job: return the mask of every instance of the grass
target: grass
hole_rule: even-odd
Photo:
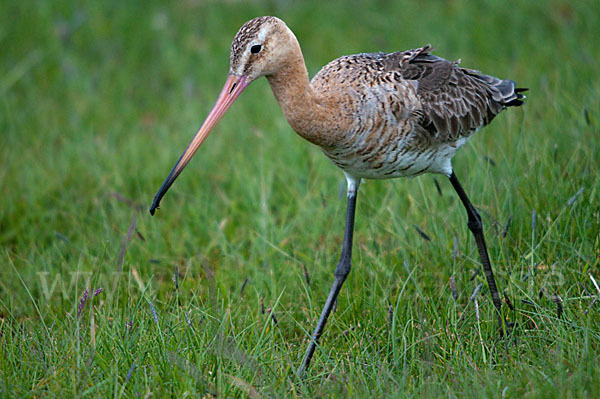
[[[168,6],[160,2],[1,2],[0,13],[0,394],[15,397],[129,397],[133,396],[260,397],[593,397],[600,389],[600,289],[600,248],[600,97],[599,60],[600,8],[596,1],[487,2],[251,2],[184,1]],[[238,27],[249,18],[272,13],[285,19],[301,41],[311,75],[335,56],[364,51],[393,51],[434,43],[437,54],[497,76],[512,78],[530,89],[527,106],[505,112],[455,156],[455,170],[483,217],[490,252],[499,285],[515,308],[504,307],[509,320],[516,323],[507,344],[498,339],[494,311],[486,284],[471,298],[484,279],[462,207],[445,178],[429,175],[410,180],[370,181],[360,187],[353,267],[304,384],[293,377],[329,289],[342,238],[345,205],[342,174],[314,147],[304,142],[289,129],[264,79],[253,84],[222,121],[166,197],[154,219],[146,211],[155,192],[212,105],[227,74],[229,44]],[[425,241],[414,225],[431,237]]]

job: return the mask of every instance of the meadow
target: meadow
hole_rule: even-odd
[[[597,0],[499,1],[235,1],[27,1],[0,2],[0,394],[4,397],[480,397],[502,398],[597,397],[600,389],[600,4]],[[482,216],[492,264],[503,296],[505,317],[514,325],[506,339],[499,336],[494,309],[462,205],[444,176],[363,182],[358,200],[352,269],[305,380],[295,375],[331,284],[342,241],[345,210],[345,177],[319,150],[296,135],[287,124],[264,78],[252,84],[226,115],[163,200],[154,218],[148,212],[153,196],[214,103],[228,73],[230,41],[244,21],[259,15],[275,15],[285,20],[299,39],[311,76],[333,58],[352,53],[403,50],[433,44],[438,55],[530,88],[526,106],[507,110],[472,138],[454,158],[454,169]]]

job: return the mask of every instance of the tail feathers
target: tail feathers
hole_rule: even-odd
[[[471,75],[485,82],[489,86],[497,90],[493,95],[494,100],[496,101],[504,107],[519,106],[523,104],[526,97],[522,93],[528,90],[528,88],[522,88],[518,87],[515,81],[508,79],[503,80],[489,75],[482,74],[478,71],[474,70],[465,70]]]
[[[526,97],[525,95],[520,93],[530,90],[527,88],[521,88],[515,87],[514,92],[516,96],[517,97],[513,99],[508,102],[505,103],[505,106],[520,106],[524,103],[523,99],[527,98]]]
[[[501,101],[502,105],[506,107],[513,106],[520,106],[525,102],[522,101],[527,97],[522,93],[528,90],[528,88],[520,88],[516,86],[516,82],[512,80],[504,80],[496,79],[496,82],[489,82],[497,89],[498,89],[501,95]]]

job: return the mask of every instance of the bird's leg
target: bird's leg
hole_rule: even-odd
[[[498,318],[501,332],[504,334],[504,326],[501,308],[501,302],[488,254],[482,226],[481,218],[478,212],[471,202],[453,171],[449,178],[452,185],[466,209],[468,217],[468,227],[474,236],[482,263],[485,275],[490,291],[494,305],[499,313]]]
[[[335,279],[310,342],[302,364],[298,372],[298,376],[302,377],[304,373],[308,368],[319,340],[322,334],[328,318],[335,304],[338,295],[344,282],[351,270],[351,259],[356,200],[360,179],[355,179],[346,175],[348,182],[348,196],[345,231],[344,234],[343,246],[340,259],[335,270]]]

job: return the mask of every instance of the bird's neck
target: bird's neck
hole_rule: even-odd
[[[301,136],[314,144],[324,147],[328,147],[335,133],[332,129],[333,125],[331,120],[333,112],[315,92],[311,86],[306,66],[299,46],[293,58],[279,68],[277,72],[267,76],[269,82],[274,95],[291,127]]]

